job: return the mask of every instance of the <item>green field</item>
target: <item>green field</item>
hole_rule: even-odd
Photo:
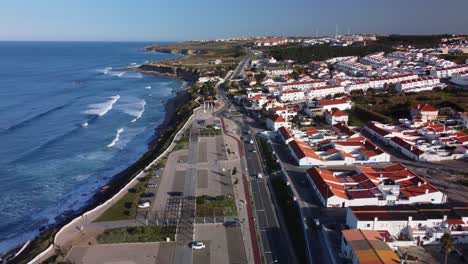
[[[144,178],[139,182],[132,188],[119,200],[111,207],[102,214],[95,222],[99,222],[112,221],[134,219],[136,216],[137,210],[137,206],[140,199],[140,195],[145,191],[145,185],[148,181],[148,178]]]
[[[352,109],[351,114],[355,114],[353,122],[359,123],[374,120],[381,122],[389,122],[398,120],[400,118],[409,118],[411,108],[420,105],[429,104],[437,108],[450,107],[457,111],[468,111],[468,91],[449,87],[443,90],[426,91],[417,93],[405,94],[406,95],[388,93],[372,95],[352,95],[353,102],[355,102],[355,108]]]
[[[155,226],[141,226],[139,227],[129,227],[112,229],[104,231],[103,233],[97,236],[97,242],[100,244],[125,243],[150,242],[166,241],[166,238],[169,238],[174,241],[176,228],[174,226],[167,227]]]
[[[214,197],[204,195],[196,198],[196,215],[199,217],[227,216],[233,216],[237,215],[237,210],[234,198],[228,196],[222,195]]]

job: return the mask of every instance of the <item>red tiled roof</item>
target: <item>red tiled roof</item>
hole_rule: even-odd
[[[347,116],[349,115],[347,113],[342,111],[338,109],[333,109],[332,112],[332,116],[338,117]]]
[[[421,150],[416,146],[408,143],[402,139],[398,137],[395,137],[391,138],[391,142],[392,141],[403,148],[409,151],[418,157],[424,153],[422,150]]]
[[[323,100],[319,100],[315,103],[322,106],[327,106],[341,104],[345,104],[351,101],[350,100],[349,98],[341,98],[339,99]]]
[[[294,138],[294,136],[290,131],[290,130],[283,126],[281,126],[278,130],[278,131],[285,140],[287,140],[291,138]]]
[[[307,127],[309,128],[306,128],[306,131],[307,135],[314,135],[319,133],[319,131],[315,128],[311,127]]]
[[[274,114],[275,115],[270,116],[269,120],[270,118],[273,122],[278,123],[282,122],[286,122],[286,121],[282,116]]]
[[[317,160],[321,160],[321,158],[304,142],[297,140],[291,140],[293,141],[289,142],[289,145],[298,159],[301,159],[305,157],[312,158]]]

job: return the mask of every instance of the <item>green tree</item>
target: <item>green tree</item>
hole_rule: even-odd
[[[375,96],[375,90],[373,88],[369,88],[369,90],[368,88],[366,94],[371,96]]]
[[[267,75],[265,72],[259,72],[261,73],[257,73],[255,76],[255,78],[258,84],[260,84]]]
[[[445,253],[444,258],[444,264],[447,264],[448,254],[455,250],[456,246],[456,242],[455,240],[450,233],[445,233],[441,238],[440,243],[441,241],[441,250]]]

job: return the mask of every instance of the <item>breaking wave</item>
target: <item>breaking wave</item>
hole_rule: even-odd
[[[146,101],[143,99],[132,98],[134,99],[126,99],[129,101],[119,104],[118,109],[127,114],[133,117],[135,118],[131,120],[131,122],[135,122],[142,117],[143,114],[145,110]]]
[[[107,101],[103,103],[93,104],[89,106],[88,111],[87,109],[84,113],[86,114],[99,116],[103,116],[109,112],[113,107],[114,104],[120,99],[120,95],[116,95],[111,97],[109,97],[111,98]]]
[[[115,146],[117,142],[118,142],[120,138],[120,135],[123,131],[124,133],[124,128],[119,128],[117,131],[115,136],[111,143],[107,145],[107,147],[111,147]]]

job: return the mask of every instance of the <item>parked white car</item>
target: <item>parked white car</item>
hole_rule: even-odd
[[[206,246],[205,245],[203,242],[199,242],[195,241],[191,243],[191,248],[194,249],[205,249]]]
[[[142,200],[144,201],[140,201],[138,204],[138,208],[143,208],[141,209],[148,208],[151,206],[151,202],[146,200]]]

